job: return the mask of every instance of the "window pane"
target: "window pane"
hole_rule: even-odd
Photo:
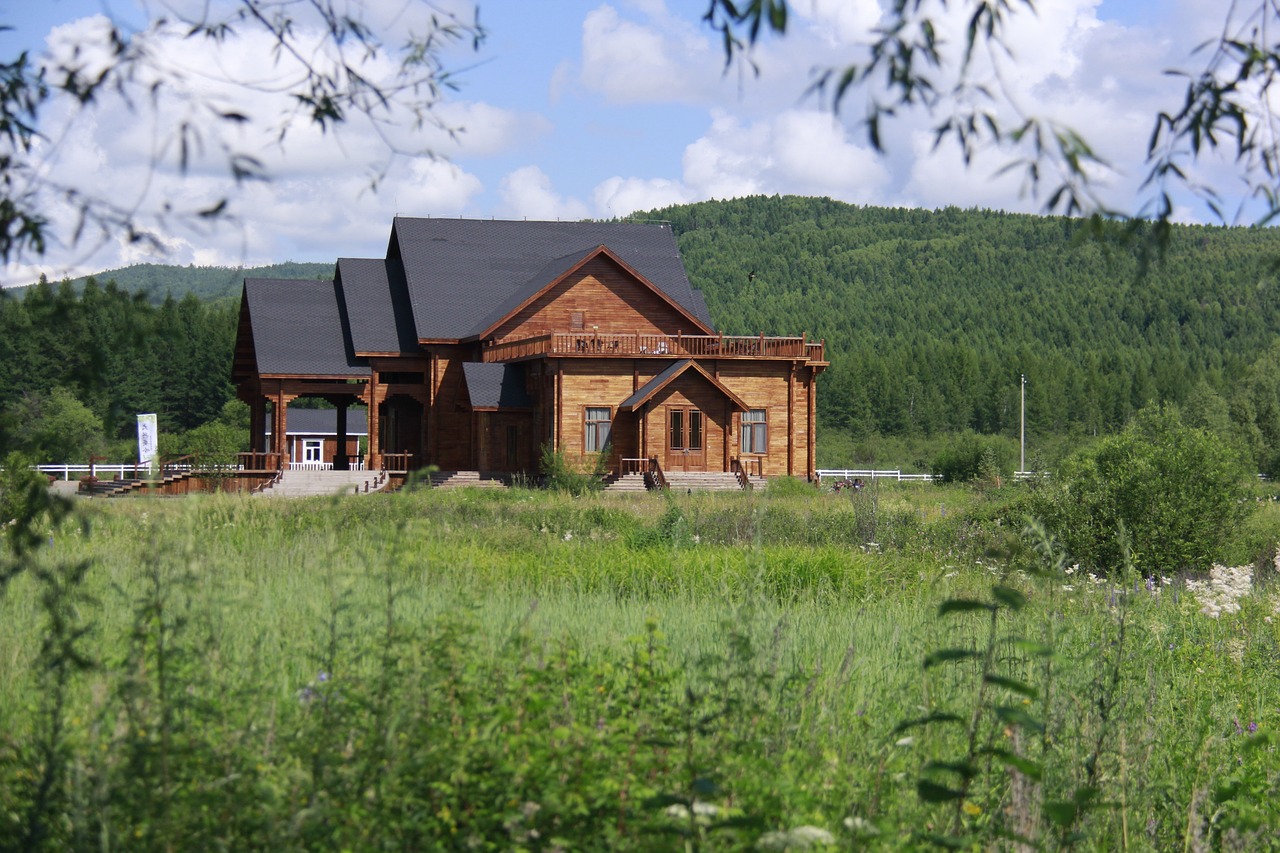
[[[670,424],[669,447],[673,449],[682,449],[685,447],[684,438],[684,412],[681,410],[672,410],[670,413]]]
[[[588,452],[598,452],[603,450],[608,443],[610,431],[610,409],[606,407],[586,407],[585,412],[584,435],[584,450]]]
[[[703,425],[702,414],[700,411],[692,410],[688,412],[689,418],[689,442],[688,447],[692,450],[698,450],[702,449],[703,434]]]
[[[742,413],[741,448],[743,453],[763,454],[767,452],[767,434],[766,409],[755,409]]]
[[[767,453],[767,425],[763,423],[755,425],[753,429],[753,448],[752,452],[762,454]]]

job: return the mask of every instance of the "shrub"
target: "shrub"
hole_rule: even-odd
[[[1245,463],[1222,439],[1207,431],[1184,426],[1175,408],[1147,408],[1120,433],[1065,461],[1056,479],[1037,491],[1031,508],[1080,564],[1104,572],[1122,564],[1122,537],[1128,537],[1136,564],[1146,575],[1205,569],[1218,557],[1227,537],[1253,511],[1253,503],[1243,501],[1246,477]]]
[[[932,472],[946,482],[967,482],[979,480],[995,483],[1003,475],[1008,475],[1013,469],[1013,452],[1006,440],[997,437],[980,435],[970,430],[957,436],[935,457],[931,467]]]
[[[564,453],[556,450],[548,443],[543,446],[540,459],[540,468],[544,478],[545,485],[548,489],[580,495],[601,489],[603,485],[601,468],[608,458],[608,451],[599,454],[596,461],[597,470],[588,472],[575,467],[566,457]]]

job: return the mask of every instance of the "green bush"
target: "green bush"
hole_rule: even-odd
[[[603,467],[609,455],[607,450],[599,454],[596,461],[596,471],[584,471],[575,466],[568,460],[563,452],[554,450],[550,444],[544,444],[540,459],[540,468],[544,478],[544,484],[548,489],[578,495],[600,490],[603,485]]]
[[[954,437],[934,459],[931,468],[933,473],[946,482],[996,481],[1002,476],[1008,476],[1014,469],[1014,451],[1008,440],[993,436],[980,435],[971,431],[967,431]]]
[[[1247,475],[1244,461],[1222,439],[1207,431],[1184,426],[1175,408],[1149,408],[1142,411],[1121,433],[1066,461],[1053,481],[1038,489],[1031,503],[1032,510],[1080,564],[1098,571],[1108,571],[1122,564],[1122,538],[1128,537],[1136,566],[1146,575],[1205,569],[1221,558],[1226,537],[1250,516],[1255,504],[1243,500]]]

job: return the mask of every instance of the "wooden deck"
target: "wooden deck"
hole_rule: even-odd
[[[689,357],[798,359],[810,363],[825,364],[824,342],[810,342],[806,337],[670,335],[594,332],[547,333],[530,337],[514,338],[492,341],[483,348],[484,362],[502,362],[551,355],[569,357],[660,357],[683,358]]]

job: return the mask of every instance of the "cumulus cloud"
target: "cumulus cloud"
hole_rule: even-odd
[[[860,204],[875,199],[890,179],[886,170],[871,151],[850,141],[845,128],[823,111],[791,110],[766,121],[746,122],[721,110],[716,112],[706,133],[686,147],[681,180],[614,176],[598,184],[593,193],[596,216],[623,216],[632,212],[686,202],[764,194],[822,195]]]
[[[504,177],[501,182],[500,191],[505,216],[515,219],[558,220],[579,220],[590,217],[590,209],[579,200],[559,195],[553,188],[551,178],[536,166],[526,166],[515,170]]]
[[[582,82],[588,89],[599,92],[615,103],[663,102],[701,102],[718,84],[720,62],[715,45],[705,32],[679,16],[668,14],[660,3],[651,3],[638,11],[647,12],[642,21],[623,17],[615,7],[605,4],[588,13],[582,25]]]

